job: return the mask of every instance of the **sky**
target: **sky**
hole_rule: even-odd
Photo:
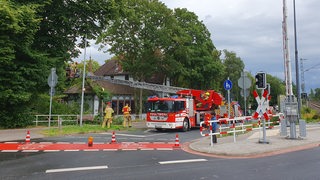
[[[205,25],[211,34],[211,38],[217,50],[221,50],[226,49],[234,52],[241,58],[245,65],[245,70],[254,75],[260,70],[284,80],[284,72],[282,23],[283,19],[283,0],[159,0],[172,9],[177,8],[185,8],[189,11],[194,12]],[[305,88],[305,92],[309,93],[311,89],[320,88],[320,34],[318,33],[320,30],[320,0],[296,0],[296,29],[297,39],[296,37],[298,56],[298,66],[301,71],[301,58],[303,64]],[[288,14],[287,23],[292,76],[293,83],[296,84],[295,50],[293,0],[287,0],[287,10]],[[110,58],[109,54],[98,51],[97,45],[87,48],[86,55],[97,61],[102,65],[106,59]],[[77,59],[78,60],[84,59],[84,54]],[[302,84],[301,78],[299,83]]]

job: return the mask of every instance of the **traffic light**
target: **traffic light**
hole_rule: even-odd
[[[256,79],[256,88],[259,89],[265,89],[266,87],[266,73],[262,72],[258,72],[255,77]]]

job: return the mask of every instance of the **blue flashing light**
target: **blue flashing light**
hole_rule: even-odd
[[[171,96],[171,98],[178,98],[180,96],[176,95],[172,95],[174,96]]]
[[[154,95],[152,96],[147,97],[149,98],[156,98],[158,96]]]

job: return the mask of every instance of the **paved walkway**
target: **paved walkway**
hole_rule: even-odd
[[[16,129],[0,130],[0,142],[12,141],[21,140],[25,140],[27,133],[28,129],[30,132],[31,139],[32,138],[41,138],[45,137],[41,132],[46,129],[48,129],[49,128],[40,127],[42,128],[38,128],[20,129]]]
[[[262,140],[262,132],[252,132],[242,135],[237,136],[235,143],[233,136],[230,136],[222,138],[218,138],[218,143],[211,146],[210,143],[210,137],[204,137],[196,140],[187,145],[190,147],[186,150],[194,153],[212,156],[227,158],[241,158],[260,157],[273,155],[311,148],[320,146],[320,128],[319,124],[314,126],[307,126],[307,137],[303,138],[292,139],[285,137],[281,137],[280,134],[279,129],[277,128],[266,131],[266,143],[258,143]],[[297,134],[298,137],[298,131]]]

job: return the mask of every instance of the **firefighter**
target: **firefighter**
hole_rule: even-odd
[[[201,95],[202,99],[204,100],[208,100],[210,95],[210,93],[209,92],[205,92],[205,93]]]
[[[131,117],[130,115],[131,109],[130,107],[127,102],[126,104],[122,109],[122,110],[124,117],[123,123],[123,127],[127,127],[128,124],[129,128],[132,126],[131,121]]]
[[[111,128],[110,127],[112,123],[112,119],[113,119],[112,115],[114,112],[114,111],[111,107],[110,102],[107,102],[107,105],[104,112],[105,113],[104,120],[102,124],[102,128],[104,128],[106,125],[107,122],[107,128]]]

